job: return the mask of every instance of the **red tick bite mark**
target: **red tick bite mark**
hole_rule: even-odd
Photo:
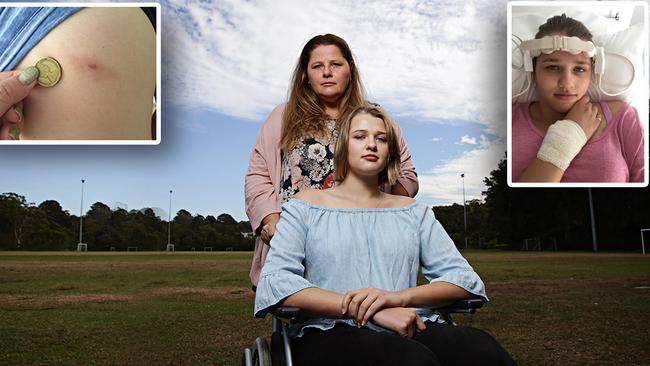
[[[88,64],[88,66],[90,69],[95,70],[97,69],[97,65],[95,63],[92,63]]]

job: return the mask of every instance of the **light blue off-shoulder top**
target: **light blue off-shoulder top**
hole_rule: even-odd
[[[14,69],[17,65],[33,47],[53,29],[66,19],[80,10],[82,8],[61,6],[55,7],[7,6],[5,7],[0,7],[0,71],[5,71]]]
[[[343,294],[351,290],[369,287],[379,288],[388,291],[397,291],[416,286],[420,267],[428,281],[451,283],[487,300],[483,281],[458,251],[453,242],[435,217],[432,210],[424,204],[414,203],[402,208],[331,208],[319,206],[294,198],[282,206],[282,212],[257,286],[254,312],[256,317],[263,317],[274,306],[290,295],[309,287],[315,287]],[[301,337],[305,328],[331,329],[338,323],[354,324],[352,320],[338,319],[312,318],[305,322],[291,325],[288,332],[291,337]],[[424,321],[436,321],[438,316],[429,309],[417,309]],[[374,331],[389,331],[370,322],[367,326]]]

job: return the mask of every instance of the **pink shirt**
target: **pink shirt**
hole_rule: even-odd
[[[616,116],[613,117],[606,101],[600,103],[607,125],[601,134],[589,140],[567,168],[561,180],[563,182],[643,182],[644,174],[644,132],[635,108],[626,103],[620,108]],[[529,103],[519,103],[512,106],[512,173],[513,181],[517,181],[522,173],[535,158],[545,135],[534,126],[529,113]]]
[[[263,218],[272,213],[281,213],[281,205],[279,194],[281,175],[281,153],[280,144],[282,128],[282,115],[286,104],[281,104],[274,109],[262,127],[252,151],[245,179],[245,197],[246,211],[255,235],[258,235]],[[402,136],[401,130],[398,125],[394,124],[395,130],[400,146],[401,156],[400,175],[398,181],[412,198],[418,191],[417,175],[411,161],[411,157]],[[256,286],[269,247],[262,242],[259,236],[257,236],[250,274],[251,282]]]

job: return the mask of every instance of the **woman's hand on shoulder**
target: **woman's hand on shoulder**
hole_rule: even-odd
[[[417,333],[425,330],[426,326],[414,308],[395,307],[392,308],[385,308],[376,313],[372,319],[375,324],[395,332],[402,337],[412,338]]]
[[[344,296],[341,305],[342,314],[354,319],[358,324],[365,325],[376,313],[385,308],[399,307],[407,305],[407,299],[402,296],[399,292],[394,292],[386,291],[376,288],[370,287],[347,292]]]

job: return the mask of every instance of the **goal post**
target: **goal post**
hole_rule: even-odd
[[[650,232],[650,228],[640,229],[641,240],[642,248],[642,254],[645,255],[645,249],[644,236],[644,232]]]
[[[541,242],[539,237],[533,237],[531,238],[525,238],[521,250],[524,251],[541,251]]]

